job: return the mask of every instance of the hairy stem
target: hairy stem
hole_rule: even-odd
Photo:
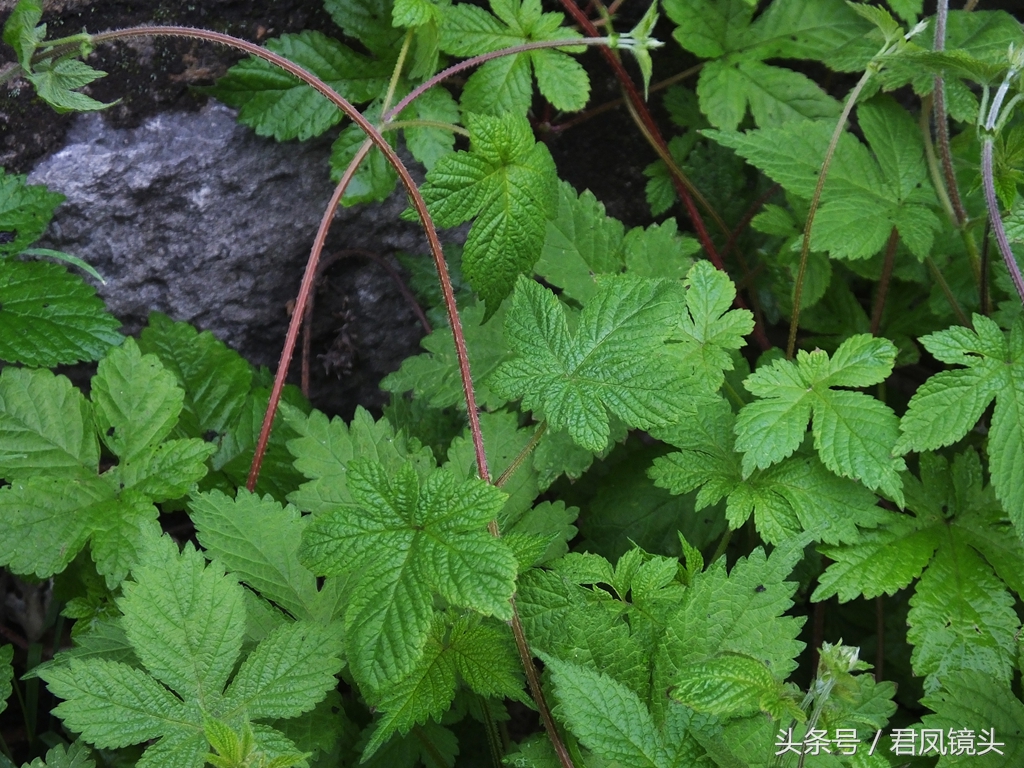
[[[546,431],[547,427],[547,421],[542,421],[538,426],[530,440],[513,460],[508,467],[497,479],[494,484],[499,488],[504,486],[528,457],[536,447]]]
[[[944,77],[940,74],[934,78],[934,110],[936,134],[947,190],[954,214],[956,226],[961,229],[967,222],[967,214],[960,195],[952,162],[948,121],[945,105]],[[935,27],[934,51],[943,51],[945,47],[946,28],[948,13],[948,0],[938,0]]]
[[[876,337],[879,331],[888,291],[891,281],[899,238],[899,234],[896,227],[892,227],[886,246],[882,272],[879,280],[870,323],[870,333]]]
[[[875,70],[870,65],[848,96],[829,144],[812,198],[805,226],[800,260],[794,289],[793,306],[786,352],[787,359],[792,359],[794,355],[801,308],[803,288],[810,248],[811,232],[815,215],[820,202],[821,195],[831,162],[854,105]]]

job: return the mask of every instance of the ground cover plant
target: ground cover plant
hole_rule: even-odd
[[[338,183],[314,243],[277,374],[255,369],[211,335],[156,313],[138,338],[125,338],[81,274],[92,269],[74,256],[35,247],[61,197],[10,173],[0,177],[0,561],[13,575],[52,590],[54,610],[0,651],[2,696],[24,723],[0,765],[173,767],[402,766],[1009,766],[1024,757],[1019,638],[1024,566],[1024,283],[1013,251],[1024,238],[1023,30],[1006,12],[896,0],[887,7],[827,0],[672,0],[647,8],[492,0],[488,7],[421,0],[326,0],[338,37],[307,31],[255,45],[202,29],[151,27],[47,40],[39,1],[20,0],[2,33],[16,57],[0,78],[22,77],[57,111],[103,109],[83,88],[102,75],[87,63],[95,45],[137,35],[187,36],[233,46],[250,55],[209,90],[258,133],[282,141],[334,132],[330,173]],[[410,284],[435,328],[382,387],[395,395],[385,413],[328,419],[286,380],[335,208],[385,199],[401,183],[426,234],[431,256],[406,256]],[[559,173],[542,138],[605,110],[589,103],[590,73],[574,57],[596,45],[622,86],[624,104],[660,159],[646,168],[652,225],[627,228]],[[51,369],[85,360],[99,363],[86,389]],[[436,230],[471,222],[464,248],[442,248]],[[426,168],[425,184],[414,183],[398,147]]]

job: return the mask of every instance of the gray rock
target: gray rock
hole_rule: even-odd
[[[258,137],[235,122],[232,110],[212,103],[198,113],[168,113],[151,118],[134,130],[111,129],[97,114],[78,116],[64,147],[38,164],[28,179],[65,195],[43,245],[78,255],[94,266],[108,282],[97,288],[113,313],[125,322],[127,332],[137,332],[152,309],[211,331],[256,364],[276,365],[288,320],[287,305],[295,296],[314,235],[332,189],[327,170],[328,142],[278,144]],[[370,260],[356,259],[332,278],[333,289],[352,294],[343,298],[351,338],[364,337],[379,348],[358,348],[354,364],[364,369],[358,397],[374,393],[377,381],[406,355],[416,352],[420,329],[388,273]],[[425,239],[417,226],[397,218],[407,201],[402,193],[380,205],[340,210],[331,231],[335,248],[360,248],[386,255],[399,249],[426,252]],[[331,302],[320,296],[317,311],[331,312]],[[352,328],[351,316],[371,331],[362,333]]]

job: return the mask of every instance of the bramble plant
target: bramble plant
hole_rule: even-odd
[[[241,123],[278,141],[334,135],[329,174],[338,183],[315,239],[276,376],[257,370],[209,334],[155,313],[138,339],[125,338],[90,286],[60,261],[99,277],[77,257],[35,247],[62,197],[0,173],[0,565],[25,579],[52,580],[63,610],[49,630],[56,653],[44,659],[38,636],[0,650],[0,700],[17,690],[27,742],[0,762],[34,758],[31,767],[250,768],[457,765],[877,768],[900,765],[1011,766],[1024,760],[1020,600],[1024,593],[1024,290],[1016,253],[1024,239],[1023,28],[1009,13],[970,7],[922,18],[922,0],[875,5],[826,0],[665,0],[646,9],[628,34],[616,33],[623,2],[546,12],[538,0],[490,0],[489,6],[428,0],[324,0],[339,37],[306,30],[256,45],[212,31],[151,26],[47,40],[40,0],[19,0],[2,33],[17,57],[0,78],[22,77],[57,111],[104,109],[80,89],[103,75],[86,61],[96,45],[130,37],[165,34],[226,44],[251,55],[206,91],[236,109]],[[336,207],[386,199],[400,181],[428,237],[434,268],[409,258],[413,287],[438,329],[381,386],[395,395],[384,414],[329,419],[285,381]],[[622,85],[625,106],[660,159],[646,168],[651,214],[682,213],[628,231],[592,194],[563,181],[537,129],[559,134],[589,116],[590,75],[574,56],[597,45]],[[655,82],[656,33],[680,46],[697,65]],[[446,259],[436,229],[471,222],[459,259]],[[49,368],[98,361],[87,395]],[[395,149],[402,145],[427,171],[419,188]],[[673,135],[654,118],[644,97],[663,98]],[[40,732],[38,702],[53,702],[54,730]],[[184,511],[189,523],[174,541],[161,523]]]

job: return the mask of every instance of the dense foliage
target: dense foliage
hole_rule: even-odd
[[[137,765],[141,768],[514,765],[525,766],[1009,766],[1024,760],[1020,602],[1024,585],[1024,291],[1013,252],[1024,239],[1023,28],[1009,13],[969,8],[922,19],[922,0],[890,0],[889,8],[831,0],[668,0],[644,13],[628,35],[613,33],[621,3],[596,7],[607,36],[596,43],[634,57],[644,88],[628,83],[629,109],[661,158],[645,170],[655,224],[627,229],[590,193],[562,180],[536,129],[538,111],[576,112],[589,106],[590,76],[574,57],[595,41],[595,26],[566,0],[577,26],[534,0],[491,0],[489,8],[430,0],[324,0],[338,37],[307,30],[266,44],[354,104],[376,130],[423,165],[428,228],[471,223],[465,245],[439,284],[426,259],[408,258],[412,286],[438,327],[381,387],[395,394],[384,414],[328,419],[290,385],[279,403],[270,379],[209,334],[155,313],[137,340],[121,336],[72,255],[34,248],[62,197],[0,171],[0,551],[0,564],[27,582],[50,581],[61,613],[36,630],[26,653],[0,648],[0,700],[17,688],[33,768]],[[245,59],[209,90],[259,134],[283,140],[335,135],[330,173],[347,181],[343,206],[388,198],[402,176],[399,161],[323,95],[264,58]],[[79,89],[100,76],[83,59],[110,34],[46,41],[39,0],[21,0],[3,29],[20,74],[58,111],[103,108]],[[652,30],[674,40],[697,67],[664,83]],[[82,360],[99,362],[86,393],[50,368]],[[461,81],[415,90],[451,62],[480,56]],[[638,93],[665,104],[673,135],[665,141]],[[57,703],[49,731],[36,718],[42,680]],[[265,453],[258,435],[269,402],[273,427]],[[56,654],[44,660],[40,638],[49,631]]]

